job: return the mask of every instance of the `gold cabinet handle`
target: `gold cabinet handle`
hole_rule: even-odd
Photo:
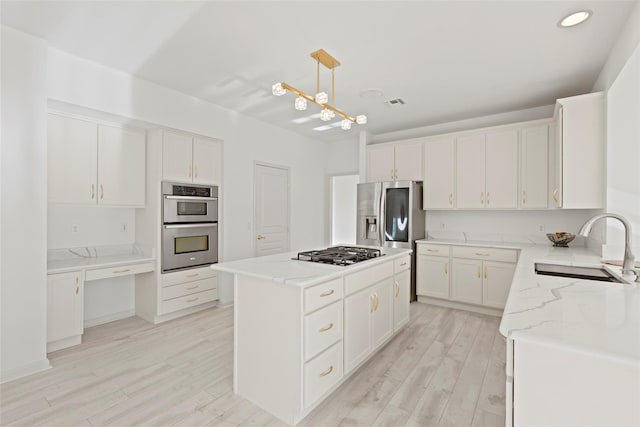
[[[195,168],[195,178],[198,178],[198,165],[196,165]]]
[[[320,297],[324,297],[332,295],[334,292],[334,291],[332,288],[331,290],[323,292],[324,293],[320,294]]]
[[[445,275],[448,274],[448,263],[445,263],[444,267]]]
[[[402,266],[406,266],[407,264],[406,260],[405,262],[403,262],[399,265]]]
[[[488,276],[487,270],[487,266],[485,266],[484,269],[484,278],[487,279],[487,274]]]
[[[370,313],[372,313],[374,311],[375,307],[375,301],[374,296],[372,293],[370,296]]]
[[[482,205],[484,205],[484,192],[481,192],[481,198],[480,196],[481,204]]]
[[[522,200],[524,206],[526,203],[526,191],[523,191],[523,198]]]
[[[559,199],[558,194],[559,196],[559,190],[557,187],[553,192],[553,198],[556,203],[558,203]]]
[[[190,290],[196,289],[200,286],[198,285],[194,286],[188,287],[185,289]]]
[[[333,328],[334,324],[332,323],[329,324],[329,325],[320,329],[319,332],[324,332],[329,330]]]
[[[324,371],[325,372],[320,373],[320,377],[323,377],[328,375],[332,372],[334,368],[333,365],[331,365],[328,370]]]
[[[193,273],[195,274],[189,274],[185,276],[187,277],[195,277],[199,276],[199,273]]]
[[[478,266],[477,271],[477,277],[480,278],[481,278],[481,268],[482,267]]]
[[[75,279],[75,283],[76,287],[75,294],[78,295],[79,293],[79,279],[76,275]]]
[[[260,234],[258,235],[257,236],[257,240],[261,240],[266,239],[266,237]]]
[[[95,196],[95,186],[92,182],[91,187],[91,199],[93,200]]]
[[[398,298],[400,290],[400,287],[397,281],[395,283],[396,292],[395,293],[395,298]]]
[[[449,201],[449,202],[452,207],[453,203],[453,196],[452,192],[450,192]]]
[[[188,303],[194,302],[198,300],[199,298],[197,297],[195,298],[193,298],[186,301]]]
[[[490,253],[486,253],[476,252],[475,255],[480,256],[490,256]]]
[[[121,270],[115,270],[111,272],[114,274],[116,274],[123,273],[131,271],[130,269],[125,269]]]
[[[487,192],[486,197],[486,204],[489,205],[490,203],[490,194],[491,193]]]
[[[375,305],[374,311],[378,311],[377,310],[379,307],[379,298],[377,293],[378,292],[374,293],[374,297]]]
[[[391,169],[391,173],[390,176],[392,180],[394,177],[394,171],[395,170]]]
[[[102,200],[104,197],[104,191],[103,184],[100,184],[100,194],[101,192],[100,199]]]

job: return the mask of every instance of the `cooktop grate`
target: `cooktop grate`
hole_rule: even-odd
[[[375,258],[383,255],[379,249],[361,247],[341,246],[336,246],[325,249],[299,252],[297,256],[297,260],[304,261],[317,262],[342,266],[352,265],[353,264]]]

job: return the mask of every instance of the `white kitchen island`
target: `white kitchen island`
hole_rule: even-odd
[[[292,425],[297,424],[386,343],[408,322],[411,274],[410,250],[383,248],[383,256],[348,266],[340,266],[293,260],[296,254],[290,253],[215,264],[210,268],[234,275],[234,392],[249,400],[280,419]]]

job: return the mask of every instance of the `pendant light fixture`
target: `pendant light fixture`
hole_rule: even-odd
[[[365,115],[360,115],[353,117],[347,114],[335,107],[335,85],[334,72],[336,67],[341,63],[322,49],[311,53],[311,57],[315,59],[317,63],[317,83],[315,95],[312,96],[283,82],[276,83],[272,87],[272,95],[279,96],[285,95],[289,91],[297,95],[294,104],[295,109],[302,111],[306,110],[308,101],[315,103],[323,108],[320,114],[321,121],[331,121],[336,115],[342,116],[341,127],[344,130],[349,130],[352,123],[361,124],[367,124],[367,119]],[[320,64],[331,70],[332,81],[331,90],[331,100],[327,93],[320,90]]]

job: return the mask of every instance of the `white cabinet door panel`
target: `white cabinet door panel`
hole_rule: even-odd
[[[168,181],[185,182],[192,182],[193,173],[192,154],[192,137],[167,131],[164,131],[163,140],[163,179]]]
[[[95,204],[97,193],[96,181],[97,173],[97,136],[98,128],[97,124],[84,120],[62,116],[55,114],[48,114],[48,138],[47,145],[48,167],[48,201],[54,203],[85,204]]]
[[[384,145],[382,146],[371,146],[367,147],[367,182],[371,182],[390,181],[394,180],[395,173],[394,162],[394,149],[393,145]]]
[[[145,202],[145,134],[111,126],[100,125],[98,129],[98,203],[106,205],[131,206],[144,206]]]
[[[47,342],[52,342],[75,336],[83,335],[83,285],[80,272],[70,272],[72,273],[52,274],[47,276]]]
[[[371,316],[373,305],[373,296],[370,289],[366,289],[344,299],[344,322],[345,326],[344,331],[344,364],[345,374],[351,371],[369,355],[372,350],[371,334],[370,330]]]
[[[394,331],[397,331],[401,327],[408,323],[410,311],[410,297],[411,275],[411,270],[407,270],[395,275],[394,292]]]
[[[504,308],[508,295],[515,270],[515,264],[508,263],[486,261],[484,264],[484,276],[483,299],[483,305],[498,308]]]
[[[457,207],[462,209],[483,208],[485,205],[484,201],[485,183],[485,153],[484,144],[485,138],[484,134],[477,134],[458,138],[456,150],[456,160],[457,182],[456,190],[457,202]]]
[[[546,208],[548,195],[547,191],[548,187],[548,155],[549,125],[543,125],[540,126],[521,129],[521,150],[520,175],[521,183],[520,208]]]
[[[393,294],[394,290],[393,279],[389,278],[380,282],[372,288],[376,299],[376,304],[372,318],[372,344],[374,349],[386,341],[393,333],[393,321],[394,299]]]
[[[417,295],[427,296],[446,299],[449,299],[449,257],[427,256],[419,255],[417,258],[417,268],[416,291]]]
[[[518,134],[516,129],[493,133],[486,134],[485,154],[485,207],[497,209],[510,208],[517,208],[518,192]]]
[[[219,167],[221,163],[221,144],[215,141],[207,140],[195,137],[193,143],[193,162],[194,166],[193,175],[193,182],[201,184],[220,184],[220,172]]]
[[[452,209],[454,206],[454,190],[453,186],[454,178],[454,138],[430,141],[424,144],[424,164],[423,203],[424,209]]]
[[[469,260],[463,259],[452,259],[452,266],[451,299],[456,301],[465,302],[473,304],[482,304],[483,296],[482,261]]]
[[[395,145],[395,168],[395,180],[405,181],[423,181],[422,162],[422,143],[404,143]]]

